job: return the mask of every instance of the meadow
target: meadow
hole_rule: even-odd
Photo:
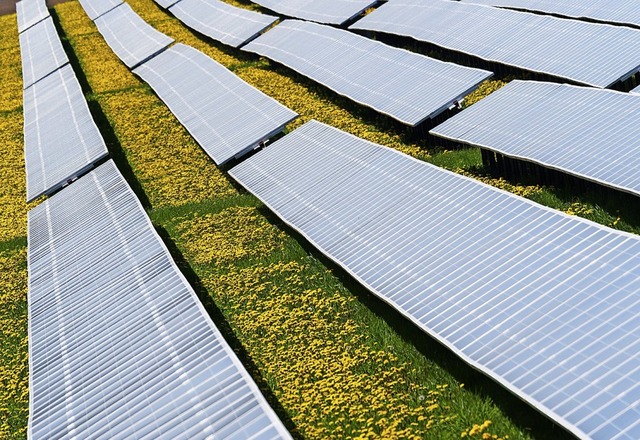
[[[76,0],[57,5],[51,11],[61,38],[112,157],[137,194],[155,226],[212,317],[294,437],[302,438],[390,438],[437,439],[460,438],[493,439],[570,438],[565,432],[464,363],[383,304],[284,225],[254,197],[244,191],[210,160],[157,96],[116,58]],[[619,229],[640,233],[640,227],[614,200],[602,204],[600,194],[509,181],[484,171],[478,148],[449,150],[433,141],[401,130],[397,125],[334,94],[287,69],[238,50],[227,48],[191,31],[150,0],[128,0],[137,13],[158,30],[209,55],[249,83],[300,114],[300,118],[287,127],[287,132],[313,118],[376,143],[382,144],[557,209]],[[0,438],[25,438],[28,413],[28,378],[26,228],[25,178],[22,133],[22,80],[16,14],[0,17],[0,140],[4,150],[0,162],[0,177],[5,183],[0,189],[0,335]],[[507,77],[488,81],[467,99],[467,106],[502,86]],[[247,3],[229,2],[247,8]]]

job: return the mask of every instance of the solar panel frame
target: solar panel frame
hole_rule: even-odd
[[[381,32],[400,35],[485,60],[567,80],[580,84],[601,88],[609,87],[632,76],[640,70],[640,30],[624,27],[582,21],[446,0],[390,0],[349,27],[348,29]]]
[[[253,39],[278,20],[276,17],[236,7],[219,0],[183,0],[169,7],[170,12],[187,26],[219,42],[237,48]]]
[[[312,0],[251,0],[255,3],[263,7],[285,16],[326,24],[341,25],[355,18],[369,8],[376,4],[378,0],[326,0],[319,2]]]
[[[232,168],[229,174],[329,258],[425,332],[437,339],[474,367],[488,375],[576,435],[596,439],[634,439],[640,426],[640,409],[635,405],[640,399],[640,359],[638,355],[640,316],[639,238],[543,206],[472,179],[439,168],[396,151],[363,140],[313,120]],[[596,356],[608,360],[598,364]]]
[[[23,76],[23,88],[26,89],[69,62],[51,18],[49,17],[19,34]]]
[[[284,65],[341,95],[410,126],[415,126],[442,113],[474,90],[485,80],[492,76],[493,72],[461,66],[437,60],[402,49],[395,48],[344,30],[310,22],[295,20],[285,20],[241,49],[261,55]]]
[[[533,163],[635,195],[640,197],[640,160],[636,153],[640,146],[640,97],[626,93],[561,84],[516,80],[431,130],[432,135],[468,145],[477,146],[506,156]]]
[[[30,417],[28,428],[29,438],[60,438],[65,436],[83,438],[202,438],[234,436],[246,438],[291,438],[231,348],[224,339],[173,260],[133,192],[110,160],[29,212],[28,223]]]
[[[640,11],[636,2],[632,0],[612,2],[608,0],[593,0],[586,4],[585,2],[573,0],[562,0],[558,1],[550,0],[462,0],[470,3],[509,8],[545,13],[556,14],[561,16],[579,19],[588,19],[601,22],[640,27]]]
[[[132,68],[156,55],[175,41],[151,26],[145,21],[127,4],[123,3],[95,20],[94,22],[108,45],[127,67]]]
[[[288,123],[299,115],[245,82],[223,66],[197,50],[182,44],[176,44],[152,59],[137,67],[134,72],[149,84],[210,157],[219,165],[240,157],[257,147],[262,142],[283,130]]]
[[[122,4],[123,4],[123,0],[79,0],[81,5],[91,20],[94,20]]]
[[[46,5],[45,0],[22,0],[17,2],[16,3],[16,9],[18,24],[18,32],[21,33],[43,20],[49,17],[50,15]]]
[[[44,194],[51,194],[83,174],[108,155],[108,150],[91,114],[80,85],[71,66],[67,64],[24,91],[24,135],[25,165],[27,177],[27,201],[29,202]]]

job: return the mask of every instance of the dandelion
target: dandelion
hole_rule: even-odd
[[[476,90],[467,96],[465,98],[463,102],[463,108],[468,107],[481,100],[495,91],[507,84],[507,82],[499,80],[487,80],[482,83],[479,86]]]
[[[259,215],[255,207],[231,207],[219,213],[184,220],[178,225],[177,230],[185,242],[185,247],[192,260],[200,264],[226,265],[232,262],[245,258],[267,255],[280,247],[285,235],[275,227],[266,221],[264,217]]]

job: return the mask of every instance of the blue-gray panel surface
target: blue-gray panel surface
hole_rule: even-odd
[[[104,14],[123,3],[123,0],[79,0],[81,5],[91,20],[94,20]]]
[[[401,35],[490,61],[561,78],[582,84],[602,88],[610,86],[629,77],[640,70],[640,30],[625,27],[579,21],[447,0],[391,0],[353,24],[350,29],[366,30]]]
[[[128,67],[132,68],[163,50],[175,40],[158,31],[143,20],[128,4],[124,3],[95,20],[95,24],[107,43],[114,52]]]
[[[108,155],[105,143],[93,119],[72,67],[68,64],[53,73],[24,91],[24,134],[25,164],[27,176],[27,200],[30,201],[43,194],[50,194],[64,185],[69,181],[81,175],[95,163]]]
[[[16,9],[18,24],[18,31],[21,33],[37,23],[45,19],[50,16],[49,12],[46,5],[45,0],[22,0],[16,3]]]
[[[640,196],[640,96],[615,91],[541,82],[513,81],[506,86],[431,130],[431,134],[458,142],[481,147],[511,157],[535,163]]]
[[[640,432],[640,239],[552,209],[366,141],[312,120],[231,169],[229,174],[323,252],[423,330],[441,341],[472,365],[487,374],[580,437],[598,439],[638,439]]]
[[[211,320],[192,289],[177,267],[134,194],[110,160],[30,211],[28,216],[29,330],[30,404],[28,434],[31,439],[73,438],[82,439],[188,439],[235,438],[271,439],[291,438],[242,365]]]
[[[258,146],[261,142],[278,133],[291,121],[296,118],[297,114],[248,84],[224,67],[204,54],[188,46],[177,44],[133,70],[149,84],[212,159],[219,165],[245,154]]]
[[[232,6],[220,0],[183,0],[170,8],[170,12],[185,24],[195,30],[213,39],[234,47],[239,47],[254,38],[275,22],[279,18]]]
[[[631,94],[632,93],[640,94],[640,86],[637,87],[631,90]]]
[[[53,72],[69,62],[51,18],[49,17],[19,34],[23,76],[23,85],[25,89]]]
[[[282,15],[327,24],[340,25],[356,17],[375,4],[377,0],[324,0],[320,1],[314,0],[252,0],[253,2]]]
[[[344,30],[309,22],[294,20],[286,20],[242,48],[272,59],[314,80],[340,94],[411,126],[416,125],[439,114],[477,88],[480,83],[491,76],[491,72],[447,63],[401,49],[394,48]]]
[[[581,0],[463,0],[470,3],[480,4],[548,13],[575,18],[585,18],[610,23],[640,26],[640,6],[637,0],[591,0],[587,1]]]

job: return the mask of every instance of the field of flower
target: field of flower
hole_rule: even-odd
[[[215,321],[291,432],[300,438],[494,438],[561,438],[566,434],[467,366],[382,304],[277,220],[258,200],[240,189],[211,161],[152,91],[123,66],[104,41],[77,1],[55,5],[53,16],[112,156],[137,193],[155,225]],[[380,143],[573,214],[638,232],[623,215],[594,206],[588,198],[575,198],[553,188],[519,185],[483,174],[478,150],[448,151],[423,141],[413,141],[388,122],[287,70],[240,51],[229,49],[196,35],[149,0],[129,0],[135,11],[160,31],[211,56],[245,80],[302,115],[289,130],[313,118],[372,141]],[[26,207],[24,196],[20,62],[15,15],[0,17],[1,96],[0,115],[3,151],[0,174],[8,183],[0,191],[4,216],[0,217],[0,318],[2,366],[0,370],[0,438],[25,438],[27,418],[28,382],[26,322]],[[477,100],[502,84],[497,81],[487,82],[472,99]]]
[[[22,135],[22,87],[21,64],[15,15],[0,17],[0,143],[3,149],[0,165],[0,178],[4,184],[0,188],[0,204],[2,211],[0,218],[0,357],[2,361],[0,365],[0,438],[24,438],[26,434],[26,424],[28,409],[28,362],[27,318],[26,221],[27,210]]]

